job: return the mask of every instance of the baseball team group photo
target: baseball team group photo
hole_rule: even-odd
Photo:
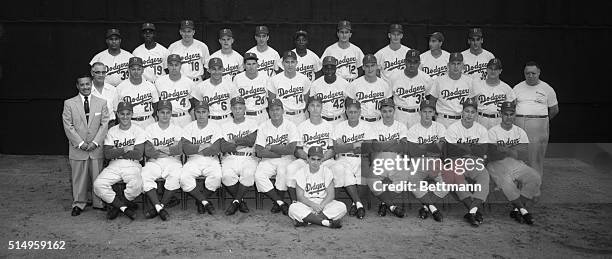
[[[386,4],[371,13],[388,17],[360,18],[356,6],[367,8],[364,0],[341,12],[337,2],[321,3],[310,1],[292,6],[271,0],[264,3],[280,5],[270,9],[250,3],[207,1],[180,5],[139,3],[120,12],[108,4],[90,18],[77,18],[76,10],[90,6],[78,3],[71,14],[53,9],[51,17],[23,22],[10,15],[0,23],[0,80],[3,104],[11,114],[19,109],[34,112],[24,119],[11,115],[5,120],[0,149],[0,175],[6,179],[1,188],[8,200],[1,202],[3,257],[77,256],[128,257],[417,257],[608,257],[612,252],[612,226],[607,215],[612,212],[609,131],[594,127],[577,134],[576,117],[601,103],[604,96],[587,96],[576,91],[576,79],[559,62],[561,56],[577,57],[567,52],[572,43],[550,46],[533,41],[597,32],[611,25],[599,20],[563,20],[561,15],[538,20],[529,16],[553,8],[567,10],[548,1],[529,14],[510,18],[504,15],[520,8],[473,2],[503,18],[470,20],[459,13],[440,15],[433,3],[398,3],[405,13]],[[20,76],[23,87],[12,84],[22,72],[18,53],[10,52],[20,34],[38,31],[50,47],[60,44],[72,29],[75,41],[55,50],[67,61],[53,60],[41,56],[46,84]],[[453,3],[440,3],[448,9],[466,10]],[[19,99],[32,91],[40,91],[34,98]],[[52,80],[53,68],[62,75]],[[420,15],[417,6],[428,11]],[[26,129],[18,125],[37,125]]]

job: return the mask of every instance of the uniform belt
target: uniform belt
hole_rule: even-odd
[[[398,109],[402,111],[411,113],[418,112],[420,109],[419,108],[409,109],[397,106]]]
[[[285,111],[286,114],[291,115],[295,115],[300,114],[304,112],[303,110],[299,110],[295,111]]]
[[[246,111],[246,115],[255,116],[260,114],[264,112],[266,110],[264,109],[257,111]]]
[[[490,118],[496,118],[500,117],[499,114],[490,114],[479,112],[478,114],[485,117]]]
[[[202,79],[198,76],[191,79],[195,82],[198,82]]]
[[[517,114],[516,117],[534,118],[546,118],[549,116],[547,115],[521,115]]]
[[[170,116],[174,117],[178,117],[183,116],[187,113],[185,112],[181,112],[183,113],[174,113]]]
[[[226,153],[226,155],[230,155],[243,156],[251,156],[254,154],[251,152],[230,152]]]
[[[444,118],[451,119],[461,119],[461,116],[454,116],[443,114],[438,114],[440,115]]]
[[[229,115],[215,116],[209,115],[210,120],[211,119],[218,120],[224,119],[228,117],[229,117]]]
[[[133,117],[132,116],[131,120],[140,121],[144,121],[151,117],[150,114],[149,116]]]
[[[334,121],[341,118],[342,116],[343,115],[339,115],[335,117],[329,117],[323,116],[321,117],[327,121]]]
[[[340,155],[338,156],[353,157],[361,157],[361,154],[347,153],[341,153],[337,155]]]
[[[367,118],[363,116],[360,117],[360,118],[365,121],[369,122],[373,122],[377,121],[381,119],[381,117],[371,118]]]

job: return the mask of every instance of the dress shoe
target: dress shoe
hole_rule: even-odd
[[[471,213],[468,213],[464,215],[464,217],[469,224],[474,227],[478,227],[479,225],[478,221],[475,218],[475,214]]]
[[[386,216],[388,208],[387,204],[383,203],[382,202],[379,206],[378,211],[378,215],[382,217]]]
[[[356,216],[357,210],[356,204],[353,203],[350,207],[349,212],[348,211],[349,216]]]
[[[238,201],[233,201],[227,209],[226,208],[225,215],[234,215],[237,211],[240,205],[240,202]]]
[[[169,217],[169,213],[164,209],[166,208],[162,208],[158,213],[159,217],[164,221],[167,221]]]
[[[250,211],[248,207],[246,202],[243,200],[241,200],[240,203],[239,207],[239,211],[243,213],[248,213]]]
[[[362,206],[361,208],[358,208],[356,212],[356,217],[359,219],[363,219],[365,215],[365,210]]]

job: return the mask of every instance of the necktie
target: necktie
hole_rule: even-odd
[[[84,96],[84,108],[87,122],[88,122],[90,109],[89,105],[88,96]]]

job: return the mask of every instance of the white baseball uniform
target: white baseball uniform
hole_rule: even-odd
[[[347,49],[343,49],[337,44],[339,43],[334,43],[325,49],[322,57],[331,56],[335,57],[338,61],[336,74],[349,82],[351,82],[358,77],[358,68],[362,67],[364,55],[361,49],[355,45],[351,43]]]
[[[158,91],[160,100],[169,100],[172,104],[172,115],[171,122],[183,128],[192,121],[191,115],[188,112],[191,107],[191,104],[189,100],[192,96],[192,93],[195,87],[195,83],[187,77],[181,75],[180,79],[176,81],[170,79],[169,75],[162,75],[157,80],[155,84]]]
[[[470,76],[476,80],[485,80],[487,72],[486,67],[489,61],[496,57],[492,53],[484,49],[481,54],[475,55],[470,52],[470,48],[462,52],[463,57],[464,61],[464,67],[465,65],[464,73]]]
[[[230,114],[231,112],[230,102],[231,98],[238,96],[238,92],[232,82],[223,78],[221,83],[217,85],[212,85],[210,78],[196,85],[192,95],[195,98],[200,101],[207,101],[209,105],[209,118],[214,121],[219,125],[221,125],[231,120]]]
[[[108,166],[102,170],[94,182],[94,191],[97,196],[107,203],[111,203],[114,199],[116,195],[111,186],[120,181],[126,183],[124,194],[127,200],[133,200],[142,193],[141,164],[137,161],[129,159],[117,158],[110,161]],[[119,125],[111,127],[106,136],[104,143],[105,146],[110,146],[117,148],[133,147],[137,145],[142,144],[146,141],[146,133],[142,128],[136,125],[132,124],[130,128],[126,130],[119,129]]]
[[[261,73],[265,74],[269,77],[276,75],[275,71],[278,70],[278,63],[277,63],[280,59],[278,52],[274,49],[268,45],[264,52],[259,52],[256,45],[247,51],[248,54],[250,52],[256,54],[258,59],[257,61],[259,65],[258,70]]]
[[[362,179],[361,174],[361,154],[345,153],[337,154],[337,160],[331,168],[334,176],[335,187],[341,187],[365,183]],[[332,139],[340,143],[347,144],[367,140],[371,140],[377,138],[374,135],[369,123],[365,123],[364,121],[361,121],[354,127],[349,126],[348,121],[343,121],[335,125]]]
[[[333,83],[329,84],[325,82],[324,77],[320,77],[312,83],[310,91],[310,96],[316,96],[322,99],[322,117],[326,120],[334,124],[344,120],[345,118],[345,104],[344,106],[345,99],[348,95],[348,89],[350,85],[347,81],[340,77],[336,77],[336,79]]]
[[[415,124],[408,130],[407,141],[421,145],[430,145],[438,142],[440,139],[445,137],[446,129],[442,124],[432,120],[432,124],[426,128],[420,122]],[[441,168],[435,168],[434,163],[421,167],[425,170],[417,169],[414,174],[409,176],[409,181],[412,183],[418,183],[429,176],[434,177],[439,182],[443,182],[442,177],[435,177],[437,176],[441,176],[440,172]],[[420,188],[414,188],[412,192],[416,198],[420,199],[426,195],[428,191],[421,191]],[[448,193],[448,191],[438,190],[434,190],[433,193],[437,196],[441,198],[445,197]],[[438,157],[423,157],[421,161],[427,162],[429,159],[440,158]]]
[[[264,193],[269,191],[276,187],[280,191],[287,191],[287,186],[286,173],[287,165],[296,159],[294,155],[285,155],[278,158],[262,158],[255,172],[255,182],[258,191]],[[293,142],[297,142],[300,140],[298,131],[296,125],[291,121],[287,120],[283,120],[282,124],[278,127],[274,126],[270,120],[269,120],[259,125],[257,132],[256,145],[264,147],[268,145],[288,144]],[[275,186],[273,186],[270,180],[271,176],[276,176]]]
[[[185,192],[190,192],[196,188],[196,177],[201,176],[206,177],[204,185],[209,191],[214,191],[221,186],[222,173],[221,166],[219,162],[218,156],[204,156],[200,154],[193,154],[188,157],[187,161],[183,166],[183,170],[181,174],[180,181],[181,189]],[[207,125],[203,128],[199,128],[196,120],[184,127],[184,138],[188,140],[193,144],[201,145],[207,143],[213,144],[214,142],[223,137],[223,131],[215,122],[209,120]]]
[[[448,64],[450,57],[450,53],[446,51],[442,50],[442,54],[436,58],[431,54],[431,50],[420,54],[421,65],[420,69],[434,79],[438,77],[446,75],[448,70]]]
[[[420,121],[419,107],[421,102],[430,92],[434,81],[424,72],[419,70],[416,76],[410,78],[402,71],[394,74],[389,80],[393,93],[393,99],[396,106],[395,115],[395,119],[409,127],[419,123]]]
[[[391,49],[390,45],[385,46],[374,54],[376,58],[380,70],[381,78],[388,80],[390,79],[392,74],[397,73],[402,73],[405,67],[405,58],[407,51],[411,49],[406,46],[400,44],[400,48],[396,50]]]
[[[310,120],[306,120],[298,125],[298,129],[300,140],[297,144],[297,147],[301,147],[304,152],[308,153],[309,148],[313,146],[321,146],[324,152],[331,148],[333,145],[333,141],[331,138],[333,131],[333,125],[325,120],[324,120],[319,124],[315,125]],[[306,161],[302,159],[296,159],[287,166],[287,186],[290,187],[295,188],[295,174],[299,169],[308,165]],[[333,164],[333,159],[327,159],[320,166],[331,167]]]
[[[259,162],[259,159],[255,155],[253,147],[243,146],[238,146],[236,149],[236,153],[225,153],[222,159],[222,183],[227,186],[232,186],[239,182],[243,185],[247,187],[254,185],[254,175]],[[238,124],[233,121],[224,123],[221,127],[224,133],[223,138],[227,141],[231,141],[237,138],[241,138],[249,135],[256,131],[259,123],[255,120],[247,117],[244,121]]]
[[[502,102],[513,102],[516,98],[512,90],[509,85],[502,81],[501,80],[497,86],[491,86],[486,83],[486,80],[474,80],[474,95],[477,96],[478,104],[478,114],[479,112],[478,122],[488,129],[501,123],[501,116],[499,113],[499,109]]]
[[[268,91],[273,92],[269,88],[270,84],[269,83],[270,78],[263,73],[258,73],[257,78],[251,79],[246,76],[246,71],[235,76],[233,82],[238,91],[238,95],[245,100],[246,114],[244,115],[248,118],[252,118],[256,120],[259,125],[269,119],[266,109],[268,105]]]
[[[156,46],[152,49],[147,49],[144,43],[137,47],[133,52],[134,56],[142,58],[144,64],[144,68],[143,77],[147,80],[153,83],[162,75],[166,74],[165,70],[167,67],[166,57],[170,54],[168,50],[162,45],[156,42]]]
[[[159,95],[157,90],[151,82],[144,80],[138,85],[135,85],[128,79],[119,84],[116,89],[117,91],[117,104],[122,101],[130,103],[133,107],[133,112],[132,123],[145,128],[149,125],[154,123],[155,121],[152,115],[154,111],[153,103],[159,102]]]
[[[366,80],[364,75],[353,81],[348,88],[348,97],[361,103],[361,118],[369,122],[373,122],[381,119],[381,115],[379,109],[379,104],[380,100],[388,98],[392,96],[392,90],[386,81],[378,78],[377,77],[375,82],[371,83]]]
[[[171,44],[168,49],[169,54],[177,54],[182,58],[181,74],[186,76],[191,79],[195,81],[200,81],[204,71],[205,65],[208,61],[210,53],[209,54],[209,49],[206,44],[198,40],[193,39],[193,43],[189,46],[185,46],[181,39]]]
[[[152,158],[148,159],[145,165],[142,169],[141,173],[143,184],[143,193],[157,188],[157,183],[154,181],[159,178],[164,178],[165,180],[164,188],[167,190],[176,190],[180,188],[180,177],[182,169],[182,164],[180,159],[180,155],[171,156],[166,153],[167,157]],[[169,147],[179,142],[184,135],[182,128],[171,123],[169,125],[166,129],[162,129],[159,125],[159,123],[155,123],[148,126],[145,130],[147,135],[147,139],[152,145],[154,149],[158,149],[162,147]]]
[[[129,75],[128,67],[129,59],[134,56],[130,52],[120,49],[120,53],[118,55],[114,56],[109,53],[107,49],[95,55],[90,62],[90,66],[97,62],[101,62],[107,66],[107,72],[106,77],[104,81],[116,87],[124,80],[128,79]]]
[[[309,167],[305,167],[296,172],[297,177],[296,178],[297,186],[304,190],[304,196],[309,200],[318,204],[319,204],[329,195],[325,189],[333,182],[333,174],[329,168],[321,166],[319,170],[314,173],[310,172]],[[333,200],[327,203],[321,213],[325,215],[328,219],[335,220],[341,219],[346,213],[347,209],[345,204],[336,200]],[[305,204],[300,202],[297,202],[290,205],[288,215],[292,219],[302,222],[305,217],[314,212],[314,210]]]
[[[460,119],[463,108],[463,103],[466,99],[474,96],[473,83],[472,78],[465,75],[463,75],[457,80],[452,79],[447,75],[436,78],[435,80],[430,94],[437,99],[436,103],[437,121],[443,124],[448,129],[449,126]]]
[[[220,49],[211,55],[210,58],[216,57],[221,59],[224,66],[223,71],[223,80],[226,81],[231,82],[236,75],[240,73],[244,70],[243,63],[243,57],[237,52],[233,50],[230,54],[227,55],[222,53]],[[206,68],[208,69],[208,64],[206,64]]]
[[[113,86],[105,82],[104,83],[102,91],[103,92],[99,92],[96,87],[92,85],[91,93],[92,95],[103,99],[106,100],[107,106],[109,113],[109,120],[113,120],[116,118],[115,114],[117,107],[117,94],[116,87]]]
[[[394,120],[392,125],[389,126],[384,124],[382,119],[371,124],[371,129],[373,133],[375,140],[380,141],[386,141],[399,140],[407,137],[408,130],[406,125],[396,120]]]
[[[315,80],[315,73],[322,69],[322,62],[317,54],[308,49],[306,51],[306,55],[302,57],[297,53],[296,49],[291,50],[296,53],[297,58],[297,62],[296,71],[303,74],[307,76],[311,82]],[[282,66],[282,60],[279,60],[279,66]]]
[[[272,77],[269,82],[269,89],[282,101],[285,113],[283,118],[290,120],[295,124],[298,124],[307,119],[304,111],[306,107],[306,96],[310,90],[310,80],[304,75],[297,72],[293,78],[288,78],[284,72]]]
[[[374,140],[382,142],[393,141],[398,141],[407,137],[407,129],[406,125],[396,120],[395,119],[391,125],[385,125],[382,120],[380,120],[371,124],[371,129],[374,136]],[[409,173],[398,169],[394,170],[386,170],[380,174],[372,174],[367,176],[367,181],[374,195],[379,195],[383,192],[374,187],[377,183],[383,181],[384,177],[389,179],[394,183],[399,184],[409,179]],[[402,159],[405,155],[392,151],[382,151],[369,154],[374,158],[372,159]]]

